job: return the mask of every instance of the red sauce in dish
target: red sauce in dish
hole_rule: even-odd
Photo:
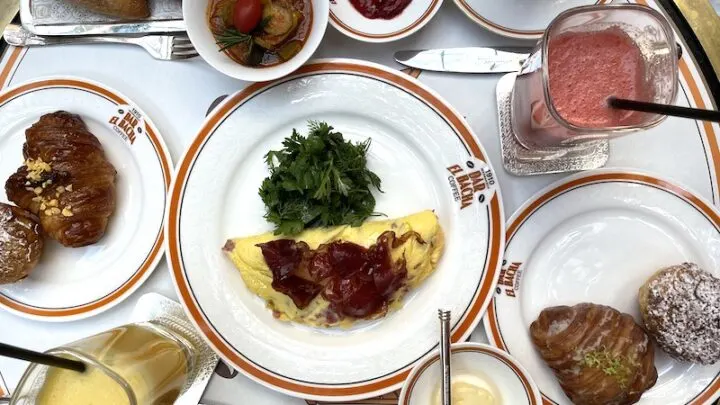
[[[421,236],[414,232],[408,232],[398,238],[393,231],[387,231],[378,237],[377,242],[368,248],[349,242],[338,241],[321,245],[315,250],[311,250],[305,242],[298,242],[288,239],[281,239],[257,245],[262,251],[263,256],[273,275],[272,288],[290,297],[298,308],[302,309],[308,306],[319,294],[328,301],[333,312],[341,316],[357,318],[366,318],[386,311],[390,297],[404,285],[407,278],[406,262],[404,258],[392,262],[391,250],[400,246],[412,237],[423,243]]]
[[[403,12],[406,7],[410,4],[411,0],[350,0],[351,3],[357,11],[367,18],[372,19],[384,19],[388,20],[394,18]]]

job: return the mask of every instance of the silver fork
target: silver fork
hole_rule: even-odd
[[[198,55],[187,35],[182,34],[166,35],[149,35],[137,37],[107,36],[39,36],[34,34],[17,24],[10,24],[4,30],[3,37],[8,44],[19,47],[32,46],[41,46],[63,44],[82,44],[111,43],[130,44],[143,47],[152,57],[161,60],[175,60],[192,58]]]

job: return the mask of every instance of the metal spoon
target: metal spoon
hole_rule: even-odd
[[[442,405],[451,405],[451,372],[450,327],[451,312],[440,309],[439,308],[438,313],[440,321],[441,330],[440,349],[440,361],[442,365],[442,382],[441,386],[442,390]]]

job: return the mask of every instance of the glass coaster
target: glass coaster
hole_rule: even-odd
[[[516,140],[511,123],[511,95],[517,73],[510,73],[503,76],[499,81],[496,89],[498,118],[503,165],[509,173],[520,176],[524,176],[568,172],[595,169],[604,166],[609,156],[609,145],[607,140],[596,141],[586,144],[569,148],[550,148],[540,151],[532,151],[524,147]]]

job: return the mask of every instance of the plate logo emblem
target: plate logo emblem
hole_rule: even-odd
[[[454,200],[459,204],[461,210],[471,206],[476,201],[483,204],[492,197],[496,183],[493,172],[484,162],[477,160],[468,160],[464,165],[456,164],[449,166],[446,168],[449,173],[448,179],[453,195]]]
[[[522,273],[521,267],[523,262],[512,262],[508,264],[508,260],[504,260],[501,269],[498,282],[498,289],[497,293],[501,294],[504,289],[504,294],[509,297],[516,297],[516,291],[519,290],[519,283]]]
[[[115,112],[108,121],[108,123],[114,132],[121,136],[124,140],[132,145],[135,141],[137,137],[143,133],[145,126],[144,118],[138,110],[130,106],[124,105],[118,105]]]

